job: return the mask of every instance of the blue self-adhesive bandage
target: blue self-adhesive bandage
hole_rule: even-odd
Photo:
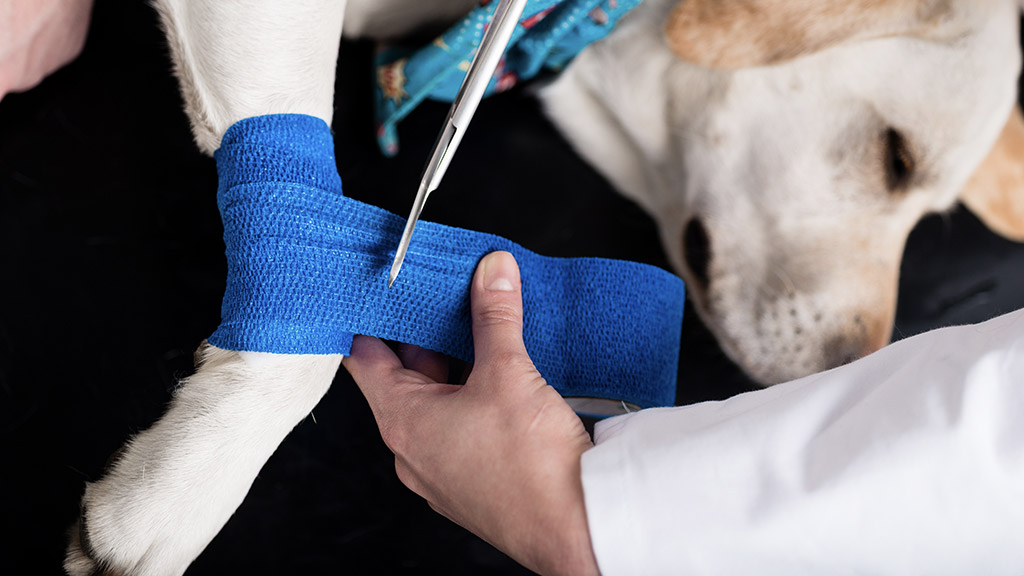
[[[398,216],[342,195],[330,129],[321,119],[300,115],[271,115],[246,119],[229,128],[215,156],[219,175],[218,201],[224,224],[228,277],[221,323],[209,342],[226,349],[299,354],[349,354],[353,334],[365,334],[421,346],[468,362],[473,358],[469,297],[470,284],[478,260],[495,249],[511,251],[520,266],[523,288],[525,345],[540,374],[564,396],[594,397],[627,402],[643,407],[673,405],[684,296],[683,281],[662,269],[633,262],[589,258],[567,259],[539,256],[501,237],[420,221],[401,273],[392,288],[387,287],[388,271],[405,221]]]

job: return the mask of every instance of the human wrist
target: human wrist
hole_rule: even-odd
[[[558,557],[559,562],[553,567],[552,574],[579,576],[594,576],[600,574],[591,542],[582,492],[582,486],[580,486],[578,504],[566,514],[573,518],[572,525],[566,528],[561,534],[564,541],[562,545],[563,553]]]
[[[578,459],[576,464],[563,480],[563,497],[553,505],[545,508],[549,518],[549,529],[539,531],[534,535],[536,552],[535,565],[541,574],[552,575],[590,576],[600,574],[592,547],[586,513]]]

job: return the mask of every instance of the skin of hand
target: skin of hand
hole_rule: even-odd
[[[396,454],[396,474],[405,485],[428,501],[433,509],[471,531],[528,568],[542,574],[598,574],[589,536],[581,482],[580,457],[592,444],[584,426],[564,400],[537,372],[525,349],[522,334],[523,317],[520,274],[512,254],[497,251],[482,259],[472,280],[471,297],[475,363],[464,385],[448,384],[448,361],[441,355],[412,346],[401,346],[397,355],[379,339],[357,335],[350,355],[342,361],[368,400],[386,445]]]
[[[6,93],[25,91],[35,86],[49,75],[76,58],[80,53],[84,45],[88,29],[93,0],[0,0],[0,100]]]

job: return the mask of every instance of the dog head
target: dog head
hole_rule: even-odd
[[[657,222],[669,258],[685,278],[697,309],[726,352],[755,379],[769,385],[842,364],[878,349],[889,341],[895,313],[899,265],[907,236],[923,214],[950,209],[959,198],[997,232],[1024,240],[1024,123],[1013,110],[1020,59],[1016,0],[875,1],[759,0],[653,0],[640,6],[613,36],[585,51],[543,96],[549,114],[583,155],[622,191],[648,209]]]

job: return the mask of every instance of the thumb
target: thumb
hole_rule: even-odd
[[[494,252],[484,257],[478,265],[473,280],[471,292],[472,325],[474,345],[475,366],[486,366],[496,362],[502,363],[520,356],[529,361],[522,336],[523,320],[521,282],[518,266],[513,256],[507,252]]]

